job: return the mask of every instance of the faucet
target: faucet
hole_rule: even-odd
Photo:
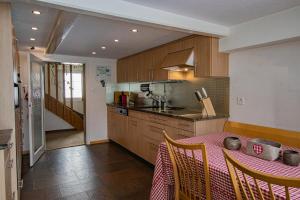
[[[167,100],[166,96],[162,96],[156,95],[157,96],[152,95],[154,96],[149,97],[154,101],[152,102],[154,106],[160,107],[161,109],[165,109],[167,101]]]

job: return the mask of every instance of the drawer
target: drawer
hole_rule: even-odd
[[[182,130],[193,132],[195,131],[195,123],[190,121],[182,120],[177,120],[176,127]]]
[[[164,139],[163,132],[165,129],[164,125],[159,124],[155,123],[146,122],[144,128],[144,133],[143,131],[144,136],[145,136],[152,139],[153,140],[157,141],[159,143],[163,141]]]
[[[139,112],[140,111],[129,110],[128,112],[128,116],[131,117],[141,119],[143,119],[143,113]]]
[[[114,112],[115,111],[115,107],[111,106],[107,106],[107,111],[110,112]]]
[[[177,121],[175,118],[169,117],[164,116],[156,114],[147,114],[147,116],[146,120],[147,120],[154,123],[166,125],[171,126],[175,126]]]
[[[183,138],[186,138],[195,136],[195,133],[190,131],[187,131],[179,129],[177,133],[178,135],[179,136]]]
[[[155,163],[157,155],[159,148],[160,143],[157,143],[157,141],[149,139],[150,138],[144,138],[144,144],[146,148],[146,150],[145,159],[149,162],[155,165]]]
[[[166,126],[165,129],[169,137],[170,137],[174,140],[184,139],[185,138],[192,137],[194,136],[194,132],[187,131],[179,129],[174,127],[170,127]]]

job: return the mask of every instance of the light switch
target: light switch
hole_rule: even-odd
[[[239,97],[238,95],[237,100],[237,104],[240,105],[245,105],[245,97]]]

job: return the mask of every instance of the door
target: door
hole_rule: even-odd
[[[45,142],[44,119],[44,94],[43,67],[44,63],[33,55],[30,55],[30,69],[29,73],[30,80],[28,96],[29,106],[29,133],[30,155],[30,166],[33,166],[36,161],[38,160],[45,150]]]

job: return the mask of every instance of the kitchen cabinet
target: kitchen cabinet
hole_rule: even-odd
[[[200,37],[195,37],[194,40],[195,65],[195,72],[194,72],[196,77],[217,77],[228,76],[228,67],[229,63],[228,56],[230,56],[226,53],[220,53],[219,50],[219,40],[218,38],[202,36]]]
[[[226,120],[225,118],[196,121],[192,121],[160,115],[133,110],[128,110],[128,116],[121,115],[115,112],[114,107],[108,106],[108,138],[121,145],[151,163],[154,164],[160,143],[164,141],[163,131],[166,131],[169,136],[174,139],[181,139],[201,135],[223,131],[223,127]]]
[[[161,69],[161,64],[168,53],[170,53],[186,49],[193,48],[194,50],[194,63],[195,67],[194,72],[194,77],[221,77],[228,76],[228,53],[219,53],[219,39],[217,38],[205,36],[193,35],[147,50],[134,55],[119,59],[117,63],[117,82],[137,82],[148,81],[179,80],[186,80],[189,76],[185,76],[185,72],[173,72]]]
[[[12,180],[11,173],[13,164],[13,160],[10,155],[11,152],[10,151],[11,147],[1,150],[0,151],[0,194],[0,199],[6,200],[10,200],[13,199],[14,192],[13,194],[12,190]]]
[[[122,145],[122,146],[127,147],[128,145],[127,130],[129,129],[127,128],[128,122],[128,117],[117,113],[113,110],[109,110],[108,108],[108,135],[109,139],[110,139]]]
[[[129,63],[130,60],[124,59],[122,59],[117,61],[117,81],[120,83],[124,82],[128,82],[127,74],[128,72],[128,67],[130,66]]]
[[[138,155],[142,156],[142,150],[141,152],[142,147],[140,141],[141,143],[141,140],[139,136],[140,135],[142,130],[143,130],[143,125],[141,121],[140,123],[140,119],[133,117],[128,117],[128,128],[127,135],[128,145],[128,149],[132,152],[136,153]]]

